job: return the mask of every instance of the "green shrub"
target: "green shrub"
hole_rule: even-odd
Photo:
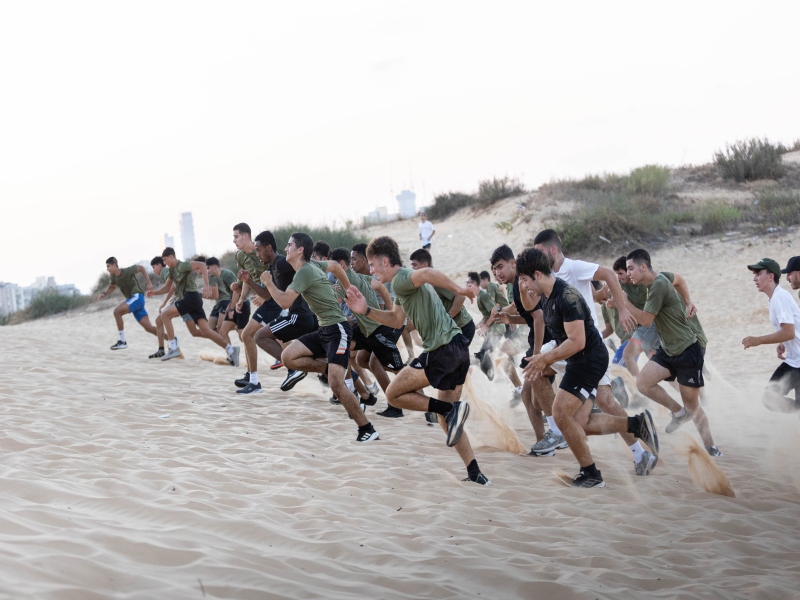
[[[626,191],[630,194],[657,196],[663,195],[667,192],[669,179],[670,169],[667,167],[656,165],[649,165],[632,170],[630,174],[621,181]]]
[[[23,312],[23,316],[24,320],[29,320],[38,319],[47,316],[62,313],[85,305],[90,301],[90,297],[78,294],[61,294],[54,290],[44,290],[35,295],[30,304]]]
[[[96,296],[105,291],[110,283],[110,275],[106,270],[100,274],[95,284],[92,289],[92,294]]]
[[[476,202],[479,206],[484,208],[490,206],[501,199],[523,195],[528,192],[518,178],[511,178],[505,176],[501,178],[494,177],[490,180],[484,180],[479,182]]]
[[[476,197],[472,195],[460,192],[451,191],[446,193],[439,194],[434,197],[434,201],[431,206],[426,208],[426,216],[432,220],[440,220],[448,217],[463,208],[473,205],[476,201]]]
[[[743,182],[761,179],[778,179],[783,173],[781,154],[787,150],[781,144],[775,145],[764,139],[753,138],[727,145],[725,152],[717,152],[713,157],[724,178],[733,180],[737,182]]]
[[[738,207],[719,204],[704,207],[698,211],[697,219],[701,225],[703,234],[711,234],[729,230],[740,222],[742,214]]]
[[[773,226],[787,226],[800,224],[800,192],[788,190],[779,190],[770,188],[755,192],[756,199],[753,205],[753,221]]]

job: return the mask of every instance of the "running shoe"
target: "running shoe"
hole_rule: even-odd
[[[650,452],[644,451],[639,461],[634,462],[634,468],[636,476],[647,476],[653,471],[658,461],[658,457]]]
[[[234,381],[235,386],[241,388],[243,388],[247,386],[250,382],[250,376],[249,372],[245,372],[244,376],[241,378]]]
[[[426,420],[428,425],[431,426],[438,424],[438,416],[436,413],[430,412],[426,412],[425,415]]]
[[[371,386],[366,386],[367,391],[371,394],[377,396],[380,392],[381,391],[378,383],[374,382]]]
[[[368,442],[380,439],[379,438],[379,434],[370,423],[367,429],[363,431],[359,431],[357,438],[357,442]]]
[[[255,384],[248,382],[246,386],[241,389],[237,390],[236,393],[242,395],[247,395],[254,394],[262,392],[262,387],[260,383]]]
[[[337,399],[335,395],[332,395],[329,399],[329,403],[333,404],[334,405],[339,405],[341,404],[339,400]]]
[[[109,348],[112,350],[127,349],[127,343],[121,340],[118,340],[114,345]]]
[[[622,408],[627,408],[629,403],[629,397],[622,377],[617,377],[612,380],[611,385],[612,394]]]
[[[447,425],[447,438],[446,445],[451,448],[458,443],[463,432],[463,428],[469,414],[470,408],[468,402],[456,401],[451,409],[445,417]]]
[[[656,430],[650,412],[646,410],[632,418],[637,419],[637,425],[634,431],[631,432],[638,438],[645,442],[652,453],[657,456],[659,452],[659,445]]]
[[[671,419],[670,423],[666,426],[665,431],[667,433],[672,433],[681,427],[682,424],[690,420],[691,420],[691,415],[687,410],[683,416],[679,417],[672,413],[671,414]]]
[[[474,355],[479,359],[480,367],[481,371],[485,374],[490,381],[492,381],[494,377],[494,365],[491,357],[488,352],[484,350],[479,352]]]
[[[159,348],[155,353],[151,354],[148,358],[150,359],[163,357],[165,354],[165,352],[163,348]]]
[[[715,446],[711,446],[707,448],[708,454],[713,457],[720,457],[724,456],[722,452]]]
[[[387,404],[387,408],[382,411],[376,413],[377,415],[388,418],[399,418],[404,417],[404,413],[403,413],[402,409],[397,408]]]
[[[369,397],[365,399],[364,398],[360,398],[360,402],[365,405],[369,406],[373,406],[377,403],[377,399],[374,394],[370,393]]]
[[[541,457],[554,456],[556,450],[567,448],[568,445],[563,435],[555,434],[552,430],[548,430],[543,438],[531,447],[531,450],[528,455]]]
[[[488,486],[492,485],[491,481],[482,473],[478,473],[475,478],[471,475],[461,481],[466,482],[473,482],[481,485]]]
[[[181,357],[182,353],[178,347],[175,348],[168,351],[160,360],[165,361],[175,358]]]
[[[270,367],[271,370],[276,370],[281,368],[284,366],[281,360],[276,360]]]
[[[510,401],[510,408],[514,408],[519,405],[522,401],[522,396],[520,392],[515,389],[512,395],[512,397]]]
[[[241,347],[237,346],[232,347],[233,352],[228,357],[228,362],[233,366],[238,368],[239,366],[240,352],[240,348]]]
[[[324,386],[322,387],[329,387],[329,385],[328,378],[326,374],[319,374],[318,377],[319,382]]]
[[[286,378],[279,388],[283,391],[288,391],[292,389],[296,384],[307,376],[307,372],[296,370],[290,370],[288,373]]]
[[[581,472],[573,478],[572,486],[582,488],[593,488],[595,487],[602,488],[606,486],[601,476],[593,477],[586,475],[582,469]]]

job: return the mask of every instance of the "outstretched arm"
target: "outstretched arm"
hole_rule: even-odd
[[[615,272],[607,267],[599,266],[593,278],[596,281],[603,281],[607,284],[613,298],[621,298],[623,294],[619,281]],[[632,314],[628,308],[620,306],[618,309],[619,318],[621,324],[626,331],[631,332],[636,328],[636,320],[640,325],[645,325]]]
[[[695,316],[697,312],[696,307],[692,301],[689,292],[688,286],[684,278],[678,274],[674,274],[673,285],[683,299],[686,308],[687,318],[691,318]]]
[[[144,277],[146,284],[146,291],[153,290],[153,286],[151,281],[149,275],[146,270],[142,265],[137,265],[137,269],[138,273]]]
[[[792,340],[795,336],[795,328],[793,323],[781,323],[780,329],[772,334],[761,336],[750,336],[743,339],[742,342],[744,349],[766,344],[781,344],[784,342]]]
[[[474,288],[464,287],[460,286],[442,272],[432,268],[423,268],[411,272],[411,280],[415,287],[420,287],[426,283],[449,290],[456,294],[460,294],[474,300],[477,294]]]
[[[261,276],[261,281],[265,286],[269,294],[281,308],[286,309],[290,308],[299,295],[298,293],[290,288],[288,288],[284,291],[279,290],[275,284],[271,274],[269,271],[264,271]]]
[[[405,320],[405,314],[401,306],[397,304],[393,305],[393,310],[382,310],[369,307],[364,296],[352,285],[347,291],[346,304],[353,313],[361,314],[383,325],[396,329],[402,326]]]

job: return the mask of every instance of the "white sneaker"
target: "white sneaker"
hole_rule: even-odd
[[[181,350],[177,346],[175,349],[171,349],[159,360],[165,361],[182,356]]]

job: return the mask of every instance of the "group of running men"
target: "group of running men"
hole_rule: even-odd
[[[145,330],[159,337],[159,349],[149,357],[164,360],[182,356],[171,320],[181,315],[193,335],[206,337],[225,349],[229,363],[238,367],[240,349],[231,345],[229,334],[235,327],[244,346],[247,372],[233,383],[242,395],[259,393],[258,347],[273,357],[272,369],[288,369],[280,389],[287,392],[310,373],[316,373],[358,427],[357,442],[370,442],[380,437],[366,415],[366,406],[375,405],[379,387],[389,404],[380,416],[401,417],[404,410],[425,412],[429,425],[438,422],[445,432],[447,446],[454,447],[468,469],[466,481],[492,485],[479,468],[464,427],[471,407],[459,398],[472,361],[469,348],[476,332],[486,338],[475,357],[484,373],[492,379],[495,353],[515,388],[512,401],[522,401],[537,439],[530,456],[552,456],[559,449],[570,448],[581,468],[571,483],[578,487],[605,487],[587,444],[587,436],[618,433],[631,452],[636,475],[646,476],[658,465],[659,439],[649,410],[630,417],[627,413],[628,395],[621,377],[611,378],[610,364],[618,364],[634,375],[638,392],[671,410],[667,434],[692,419],[710,455],[720,456],[700,401],[707,341],[684,279],[677,274],[654,271],[649,253],[641,248],[619,258],[611,268],[565,257],[558,234],[548,228],[537,235],[532,246],[516,255],[506,244],[495,249],[489,261],[495,284],[488,272],[470,272],[463,286],[434,268],[429,250],[421,247],[410,255],[411,268],[404,267],[396,241],[384,235],[350,249],[330,247],[300,231],[291,235],[281,255],[272,232],[264,231],[253,238],[248,224],[240,223],[232,228],[238,274],[222,268],[216,258],[180,262],[170,247],[150,262],[164,285],[155,290],[141,265],[120,269],[113,256],[106,261],[111,280],[101,299],[118,287],[126,299],[114,312],[121,338],[111,349],[127,348],[121,315],[130,311]],[[777,343],[768,336],[744,339],[744,344],[780,343],[779,352],[800,360],[800,337],[789,341],[785,332]],[[144,308],[144,297],[166,295],[154,327]],[[603,338],[616,331],[623,343],[612,359]],[[659,382],[676,380],[682,404],[673,399]],[[477,327],[464,304],[476,300],[483,318]],[[776,284],[780,275],[766,259],[748,268],[768,271]],[[397,345],[404,333],[410,361],[404,363]],[[774,375],[785,384],[800,371],[800,362],[791,372]],[[594,302],[602,303],[605,327],[601,333]],[[203,297],[217,300],[208,319],[203,309]],[[424,351],[413,356],[412,329]],[[640,371],[636,360],[642,351],[650,359]],[[195,272],[203,278],[202,295],[196,287]],[[513,358],[521,353],[521,381]],[[439,391],[436,398],[423,394],[427,386]],[[142,290],[135,275],[145,275],[146,289]]]

